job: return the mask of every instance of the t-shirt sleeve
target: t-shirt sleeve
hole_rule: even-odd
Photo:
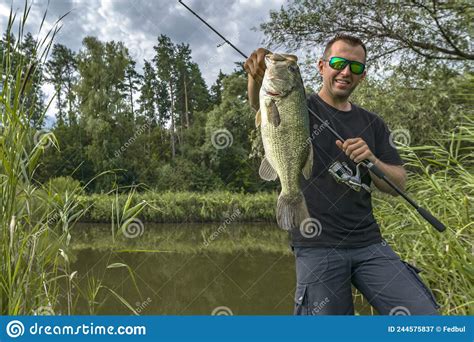
[[[403,165],[403,161],[400,156],[396,148],[392,144],[390,137],[391,133],[388,127],[384,121],[380,117],[376,120],[375,129],[375,149],[374,153],[376,157],[385,163],[395,165]]]

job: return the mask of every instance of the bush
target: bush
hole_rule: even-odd
[[[273,193],[267,193],[245,194],[218,191],[205,193],[185,192],[150,192],[139,194],[135,197],[132,205],[144,201],[150,204],[142,212],[140,216],[142,220],[149,222],[165,223],[180,222],[219,222],[225,219],[238,209],[240,214],[235,220],[239,222],[268,221],[274,222],[275,216],[275,208],[277,195]],[[115,196],[94,194],[90,196],[82,196],[83,206],[92,207],[81,220],[89,222],[111,222],[110,214],[113,201],[115,201]],[[122,207],[125,202],[126,195],[119,195],[119,202]]]

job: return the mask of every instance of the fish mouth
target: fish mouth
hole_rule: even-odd
[[[267,91],[265,91],[266,94],[270,96],[279,96],[282,94],[280,93],[273,92]]]

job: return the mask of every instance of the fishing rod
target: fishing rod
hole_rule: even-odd
[[[360,163],[391,187],[395,192],[401,196],[412,206],[416,209],[419,214],[437,230],[440,232],[446,231],[446,226],[442,223],[427,210],[420,206],[400,189],[389,179],[385,175],[374,163],[366,159]],[[234,49],[246,59],[249,57],[243,53],[215,29],[209,24],[190,8],[182,2],[182,0],[177,1],[187,9]],[[312,110],[308,107],[309,112],[328,128],[333,135],[344,143],[345,140],[331,127],[324,121]]]

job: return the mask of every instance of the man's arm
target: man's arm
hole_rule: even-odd
[[[391,181],[400,189],[404,192],[407,176],[404,167],[400,165],[393,165],[382,162],[372,153],[365,141],[361,138],[351,138],[353,139],[348,139],[343,143],[339,140],[336,141],[336,145],[352,160],[356,163],[358,163],[366,159],[370,161],[378,167],[385,175]],[[394,196],[398,195],[386,182],[379,178],[371,172],[370,173],[371,178],[375,185],[380,191],[388,193]]]
[[[405,169],[402,165],[393,165],[385,163],[376,158],[373,162],[385,175],[388,179],[392,181],[400,190],[404,191],[407,177]],[[375,185],[380,191],[391,194],[393,197],[398,195],[386,182],[379,178],[371,172],[370,173],[371,178]]]

